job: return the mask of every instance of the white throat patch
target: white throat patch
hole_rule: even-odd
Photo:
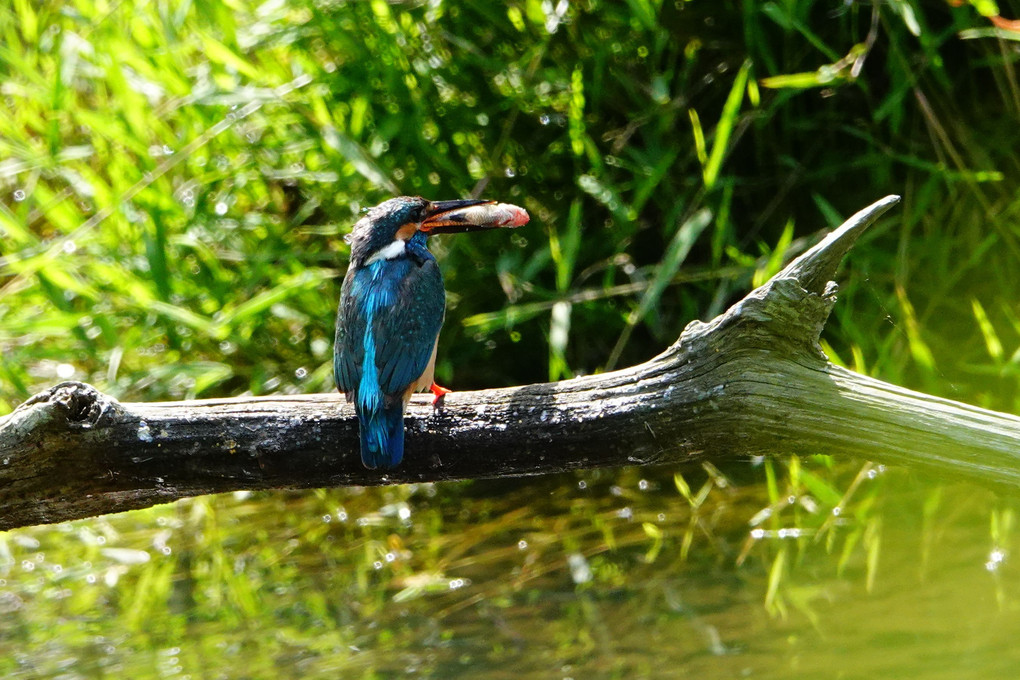
[[[386,246],[377,251],[365,261],[366,266],[382,260],[388,260],[396,258],[404,254],[406,247],[406,241],[398,238]]]

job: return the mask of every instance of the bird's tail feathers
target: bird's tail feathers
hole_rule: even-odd
[[[389,406],[380,405],[377,409],[366,410],[359,414],[361,445],[361,454],[364,465],[368,468],[393,468],[401,462],[403,456],[404,438],[403,404],[399,399]]]

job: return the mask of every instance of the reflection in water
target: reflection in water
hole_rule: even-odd
[[[811,472],[811,466],[793,458],[785,464],[734,464],[722,472],[714,468],[612,470],[522,480],[291,493],[239,494],[205,498],[122,515],[0,534],[0,676],[8,678],[174,677],[178,678],[337,677],[413,674],[429,677],[763,677],[928,678],[1001,677],[1019,664],[1013,509],[973,486],[944,485],[867,465],[849,468],[838,491]]]

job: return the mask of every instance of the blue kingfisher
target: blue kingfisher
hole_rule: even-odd
[[[334,375],[337,387],[353,403],[359,419],[361,458],[367,468],[393,468],[402,461],[404,440],[403,413],[412,393],[429,389],[435,394],[433,405],[449,390],[436,385],[433,378],[438,338],[445,314],[445,290],[439,267],[426,242],[429,234],[465,232],[502,227],[516,227],[529,222],[528,212],[516,206],[484,200],[428,201],[422,197],[393,197],[370,210],[355,225],[346,239],[350,246],[350,264],[341,288],[334,353]]]

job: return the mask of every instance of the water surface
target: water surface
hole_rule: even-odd
[[[851,462],[839,476],[851,496],[830,499],[810,470],[829,461],[796,461],[795,466],[740,463],[710,471],[634,468],[521,480],[363,489],[223,495],[109,517],[0,534],[0,673],[6,678],[144,678],[395,677],[588,678],[592,677],[925,678],[1004,677],[1020,666],[1013,504],[974,486],[946,483]]]

